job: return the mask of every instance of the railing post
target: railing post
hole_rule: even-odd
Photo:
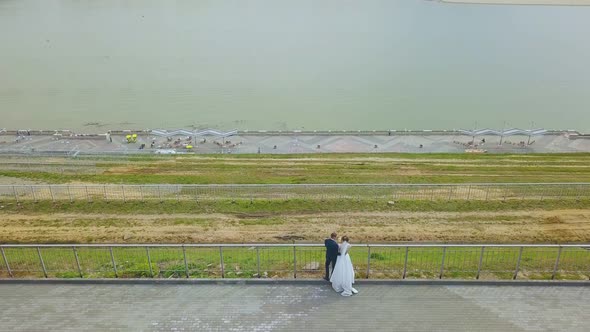
[[[368,249],[367,264],[366,279],[370,278],[369,277],[370,271],[370,264],[371,252],[371,248],[368,244]]]
[[[551,279],[554,280],[557,272],[560,260],[561,252],[562,252],[562,248],[563,247],[559,246],[558,253],[555,263]]]
[[[490,185],[486,186],[485,199],[487,202],[489,193],[490,186],[488,186]]]
[[[521,261],[523,249],[525,247],[520,247],[517,263],[515,270],[514,277],[513,275],[513,280],[515,280],[516,279],[518,274]]]
[[[10,266],[9,264],[3,247],[0,247],[0,252],[2,256],[8,272],[10,277],[13,277],[12,270],[11,272]]]
[[[141,185],[139,185],[140,197],[141,201],[144,202],[143,186]]]
[[[405,254],[404,267],[402,277],[402,279],[404,279],[406,278],[407,266],[408,258],[409,248],[410,247],[406,246]]]
[[[442,258],[440,271],[439,275],[439,279],[442,279],[444,270],[444,265],[446,253],[447,246],[443,247]]]
[[[110,254],[112,262],[113,268],[115,274],[115,278],[118,278],[118,274],[116,265],[114,256],[112,247],[109,247]]]
[[[31,185],[30,187],[34,202],[37,202],[37,199],[35,193],[34,186]]]
[[[471,185],[468,186],[468,191],[467,200],[471,199],[470,198],[471,189]]]
[[[43,271],[45,279],[46,278],[48,277],[45,264],[44,263],[41,253],[40,249],[41,248],[37,247],[38,257],[39,255],[40,263],[41,264]]]
[[[296,269],[297,264],[296,247],[294,243],[293,248],[293,268],[294,278],[297,278],[297,267]]]
[[[70,185],[68,185],[67,188],[69,199],[72,204],[73,202],[73,197],[72,197]]]
[[[106,189],[106,185],[103,185],[104,199],[106,201],[108,201],[107,191]]]
[[[160,185],[157,185],[158,191],[158,195],[160,202],[162,202],[162,198],[161,193]]]
[[[150,275],[153,279],[154,275],[151,261],[150,250],[149,252],[149,247],[146,246],[146,251],[148,262],[150,274]]]
[[[122,192],[124,203],[126,203],[125,187],[124,185],[121,185]]]
[[[90,199],[88,191],[88,187],[86,184],[85,189],[85,190],[87,201],[90,201]]]
[[[19,203],[18,195],[16,189],[16,188],[14,185],[12,186],[13,190],[16,203]]]
[[[479,280],[481,270],[484,254],[484,252],[485,246],[482,246],[480,256],[478,267],[476,278],[476,280]]]
[[[183,256],[185,269],[186,278],[189,278],[189,273],[187,260],[186,255],[186,249],[184,245],[182,247],[183,252]]]
[[[219,249],[220,261],[221,273],[223,279],[224,277],[224,264],[222,248],[220,245]]]
[[[52,188],[53,186],[52,185],[48,185],[52,201],[53,202],[55,202],[54,194]]]
[[[451,199],[451,198],[453,191],[453,186],[450,186],[449,188],[448,201],[452,200]]]
[[[261,277],[260,266],[260,258],[259,247],[256,247],[257,261],[257,273],[259,279]]]
[[[80,264],[79,259],[77,252],[77,250],[75,246],[72,247],[76,263],[80,278],[83,278],[83,276]]]
[[[177,203],[181,200],[179,198],[180,190],[180,185],[177,185],[176,191],[176,195]]]

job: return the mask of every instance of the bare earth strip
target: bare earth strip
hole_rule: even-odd
[[[399,212],[303,213],[275,215],[271,217],[233,214],[191,214],[145,215],[87,214],[81,213],[30,215],[3,215],[0,221],[0,243],[190,243],[242,243],[312,242],[318,243],[332,231],[352,236],[354,242],[371,243],[408,241],[462,243],[543,243],[590,242],[590,209],[547,211],[535,210],[511,212]]]

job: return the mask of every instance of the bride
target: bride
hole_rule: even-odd
[[[349,238],[343,235],[341,244],[339,246],[339,255],[334,268],[330,279],[333,289],[337,292],[341,292],[341,296],[350,296],[359,292],[351,286],[354,284],[354,269],[350,257],[348,253],[351,246],[349,243]]]

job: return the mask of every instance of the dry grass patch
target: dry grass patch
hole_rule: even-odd
[[[245,243],[250,242],[277,243],[294,241],[320,243],[327,234],[335,231],[342,235],[347,234],[356,242],[386,243],[406,241],[419,242],[482,243],[590,243],[590,210],[581,210],[494,212],[413,212],[409,211],[375,212],[290,213],[269,215],[265,214],[197,214],[137,215],[87,214],[5,215],[0,222],[0,242],[7,243],[174,243]]]

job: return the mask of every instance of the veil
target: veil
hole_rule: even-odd
[[[351,245],[348,242],[344,241],[340,246],[340,252],[341,256],[345,256],[348,252],[349,249]]]

